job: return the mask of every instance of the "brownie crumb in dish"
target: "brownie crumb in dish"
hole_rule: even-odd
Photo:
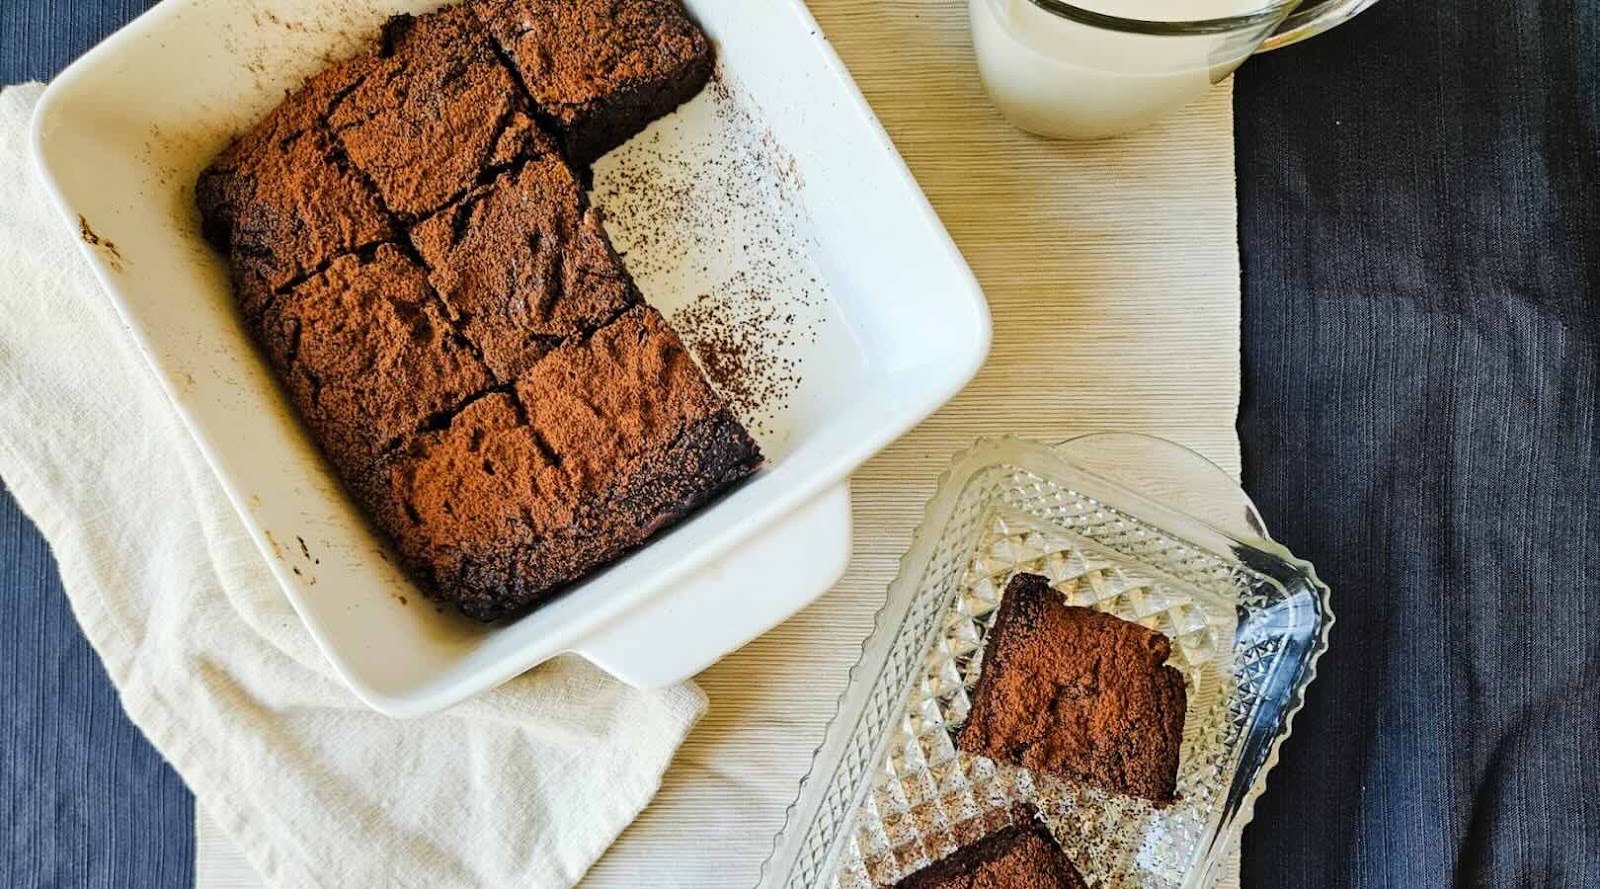
[[[497,379],[507,383],[517,379],[543,354],[565,338],[591,332],[639,301],[635,286],[603,230],[598,210],[588,207],[581,186],[559,156],[547,153],[511,170],[412,228],[410,240],[431,270],[430,279],[469,339],[476,343]]]
[[[1162,804],[1174,799],[1187,696],[1181,672],[1166,664],[1171,646],[1165,635],[1093,609],[1068,606],[1043,576],[1019,573],[1006,587],[984,653],[971,710],[956,737],[961,750]]]
[[[1016,814],[1017,821],[966,846],[899,881],[893,889],[1087,889],[1087,885],[1043,822],[1039,820],[1031,807],[1021,806]]]
[[[355,84],[330,111],[329,124],[354,167],[372,181],[388,209],[403,219],[415,219],[433,212],[479,183],[485,171],[503,167],[530,153],[542,153],[554,147],[549,137],[539,130],[509,71],[502,66],[472,14],[463,6],[450,6],[420,17],[396,16],[385,25],[379,46],[353,62]]]
[[[641,543],[759,465],[761,457],[753,441],[716,398],[677,337],[654,309],[640,304],[588,338],[566,342],[543,357],[507,391],[494,391],[469,405],[442,428],[422,435],[381,462],[368,490],[369,509],[396,541],[404,559],[444,597],[473,617],[490,620],[528,607],[557,589]]]
[[[583,168],[699,92],[713,71],[713,50],[704,33],[688,16],[679,0],[472,0],[471,7],[519,74],[540,112],[554,122],[572,163]]]

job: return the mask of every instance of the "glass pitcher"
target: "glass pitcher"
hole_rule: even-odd
[[[1193,100],[1232,73],[1251,53],[1283,46],[1333,27],[1371,5],[1372,0],[1160,0],[970,0],[972,38],[984,86],[1007,119],[1024,130],[1055,138],[1090,139],[1106,137],[1136,129]]]

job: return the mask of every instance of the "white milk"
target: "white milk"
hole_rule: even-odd
[[[1116,31],[1071,20],[1036,6],[1031,0],[970,0],[972,37],[980,71],[988,92],[1009,121],[1026,130],[1051,137],[1086,139],[1106,137],[1140,127],[1199,96],[1234,70],[1270,31],[1275,22],[1263,22],[1224,34],[1150,35]],[[1235,16],[1262,10],[1265,0],[1093,0],[1078,5],[1106,15],[1150,21],[1171,21],[1175,10],[1189,21]]]

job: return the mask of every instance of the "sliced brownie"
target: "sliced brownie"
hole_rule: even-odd
[[[1026,810],[1022,819],[957,850],[950,855],[897,882],[895,889],[1087,889],[1087,885],[1045,825]]]
[[[1093,609],[1068,606],[1043,576],[1020,573],[1008,584],[988,640],[970,714],[956,737],[960,749],[1042,772],[1054,773],[1117,792],[1161,802],[1173,800],[1186,708],[1186,694],[1182,674],[1165,663],[1170,654],[1170,641],[1162,634]]]
[[[639,301],[634,284],[605,234],[598,211],[587,208],[583,190],[561,158],[550,153],[528,161],[412,228],[410,239],[430,269],[430,278],[467,337],[478,347],[497,379],[506,383],[516,380],[559,341],[594,331]]]
[[[273,292],[316,271],[336,256],[398,237],[372,189],[342,162],[323,121],[331,105],[360,78],[360,59],[326,70],[289,95],[266,119],[228,146],[201,175],[195,189],[205,237],[229,254],[246,312],[258,314]]]
[[[502,167],[529,153],[553,152],[553,143],[536,126],[510,72],[499,61],[470,11],[461,6],[450,6],[421,17],[397,16],[384,25],[381,42],[365,60],[367,66],[358,83],[335,105],[328,122],[353,165],[372,180],[388,209],[407,220],[425,216],[468,191],[490,170]]]
[[[369,259],[353,253],[336,259],[327,269],[280,295],[264,312],[257,334],[301,414],[327,456],[349,481],[364,477],[379,454],[421,430],[432,417],[455,409],[491,383],[485,368],[451,330],[428,286],[424,272],[393,245],[382,245]]]
[[[709,78],[715,60],[710,42],[677,0],[474,0],[471,6],[517,70],[539,109],[556,123],[571,161],[584,167],[696,94]]]
[[[407,567],[438,600],[458,605],[465,614],[490,620],[534,599],[536,592],[521,583],[516,571],[520,558],[544,536],[556,534],[572,523],[579,491],[529,425],[514,392],[495,391],[478,398],[452,417],[444,428],[421,435],[382,460],[373,473],[354,486],[373,519],[392,538]]]
[[[586,339],[576,339],[551,351],[517,382],[512,392],[494,392],[472,403],[444,428],[421,436],[383,461],[367,492],[371,511],[395,540],[409,565],[470,616],[488,620],[516,612],[639,544],[760,464],[755,444],[714,395],[679,340],[654,310],[641,304]]]
[[[316,76],[217,157],[195,185],[205,236],[228,253],[235,294],[252,335],[261,343],[315,439],[376,523],[392,537],[427,592],[485,620],[519,610],[633,547],[759,465],[757,446],[716,397],[676,336],[641,299],[568,162],[574,152],[585,164],[695,93],[710,73],[712,48],[675,0],[486,0],[389,21],[377,46]]]

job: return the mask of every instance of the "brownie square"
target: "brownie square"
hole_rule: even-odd
[[[638,301],[637,289],[604,232],[598,211],[588,208],[581,188],[566,164],[555,155],[534,158],[411,229],[411,241],[430,269],[430,278],[465,335],[479,348],[488,366],[502,384],[514,381],[560,341],[595,331]]]
[[[486,621],[520,611],[641,543],[759,465],[761,457],[753,441],[715,396],[678,338],[653,309],[640,304],[590,336],[566,342],[545,355],[507,391],[495,391],[470,404],[441,428],[424,434],[383,460],[367,490],[369,509],[396,542],[409,567],[466,614]]]
[[[894,889],[1087,889],[1087,885],[1045,825],[1025,810],[1022,819],[968,845],[899,881]]]
[[[274,292],[317,271],[335,256],[399,237],[373,191],[342,162],[323,121],[329,109],[360,75],[360,60],[326,70],[295,91],[262,122],[229,145],[199,177],[195,191],[205,237],[230,255],[237,280],[254,289],[246,306],[257,311]]]
[[[392,245],[382,245],[368,259],[354,253],[334,260],[327,269],[282,294],[264,311],[257,334],[297,408],[327,456],[348,480],[368,473],[378,456],[421,430],[434,416],[453,410],[491,384],[487,371],[450,327],[429,288],[423,270]]]
[[[384,25],[381,43],[365,59],[366,70],[332,110],[328,122],[354,167],[371,179],[387,208],[405,220],[423,217],[462,195],[492,171],[531,153],[555,152],[554,142],[538,128],[512,75],[500,62],[471,12],[460,5],[419,17],[397,16]]]
[[[957,745],[967,752],[1092,784],[1119,793],[1162,802],[1173,800],[1186,707],[1183,675],[1166,663],[1171,644],[1164,635],[1093,609],[1068,606],[1043,576],[1019,573],[1008,585],[988,639],[970,713],[957,735]]]
[[[696,94],[710,77],[714,60],[712,45],[677,0],[474,0],[472,7],[518,72],[539,110],[555,122],[572,163],[584,167]]]
[[[371,475],[353,485],[375,523],[391,537],[406,567],[435,599],[456,605],[467,615],[486,620],[497,618],[534,599],[538,592],[518,578],[517,567],[524,554],[544,536],[557,534],[574,520],[578,491],[557,462],[557,457],[541,444],[514,392],[492,391],[469,403],[441,428],[423,433],[381,460]]]

